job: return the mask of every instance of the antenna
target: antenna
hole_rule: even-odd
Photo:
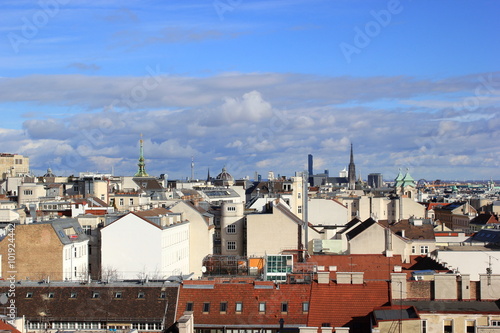
[[[191,167],[191,181],[195,180],[194,179],[194,156],[192,156]]]

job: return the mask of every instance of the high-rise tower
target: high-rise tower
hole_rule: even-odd
[[[356,173],[353,155],[353,146],[351,142],[350,158],[350,162],[348,168],[348,174],[349,188],[350,190],[354,190],[355,189],[356,177]]]
[[[138,166],[139,167],[137,173],[133,176],[136,177],[149,177],[145,169],[145,161],[143,151],[143,142],[142,135],[141,133],[140,146],[140,155],[139,159]]]

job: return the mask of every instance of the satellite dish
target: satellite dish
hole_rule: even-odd
[[[206,270],[206,266],[202,266],[201,271],[203,272],[201,273],[206,273],[207,269]]]

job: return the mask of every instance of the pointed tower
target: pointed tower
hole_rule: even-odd
[[[356,179],[356,173],[353,155],[353,146],[351,142],[350,158],[350,162],[348,168],[348,174],[349,188],[350,190],[354,190],[355,189]]]
[[[192,156],[191,165],[191,181],[195,180],[194,179],[194,165],[195,167],[194,160],[194,156]]]
[[[140,146],[140,155],[139,159],[138,166],[139,167],[137,173],[133,176],[136,177],[149,177],[145,169],[145,161],[143,151],[143,142],[142,135],[141,133]]]

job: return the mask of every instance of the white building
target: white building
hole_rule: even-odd
[[[129,213],[101,229],[102,253],[102,278],[117,279],[164,279],[174,275],[189,274],[189,221],[177,221],[171,224],[156,224],[133,213]]]

